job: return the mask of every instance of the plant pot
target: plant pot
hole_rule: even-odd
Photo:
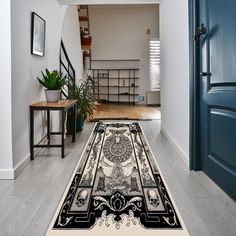
[[[82,115],[80,114],[79,113],[77,117],[76,130],[77,132],[82,130],[84,125],[84,119]]]
[[[58,102],[60,99],[61,90],[50,90],[46,89],[45,92],[45,94],[47,102]]]
[[[69,110],[67,120],[67,132],[68,134],[72,134],[73,123],[73,119],[72,112],[73,111]],[[76,132],[78,132],[82,130],[84,125],[84,120],[82,115],[81,114],[77,114],[76,127]]]

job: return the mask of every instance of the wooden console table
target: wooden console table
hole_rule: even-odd
[[[73,114],[74,120],[73,125],[72,142],[75,142],[76,130],[76,126],[77,104],[77,100],[61,100],[61,101],[53,103],[49,103],[45,101],[41,102],[38,102],[30,105],[30,144],[31,160],[34,160],[34,148],[46,147],[47,148],[53,147],[56,148],[61,148],[61,157],[64,158],[64,145],[65,123],[65,113],[68,109],[72,108],[73,110]],[[43,110],[47,111],[47,144],[34,144],[34,111],[36,110]],[[61,111],[61,121],[60,119],[61,127],[61,131],[59,132],[51,132],[50,127],[50,111],[53,111],[51,110],[56,111],[54,110]],[[50,135],[61,135],[61,144],[50,144]]]

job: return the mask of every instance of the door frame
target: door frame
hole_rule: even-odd
[[[190,155],[189,162],[189,166],[190,170],[194,170],[196,171],[202,169],[201,160],[201,134],[200,130],[201,126],[200,119],[200,60],[199,62],[200,56],[200,49],[199,51],[200,43],[194,43],[193,40],[194,33],[199,25],[199,6],[197,0],[188,0],[189,8],[188,10],[189,14],[189,70],[190,74],[189,79],[190,112],[189,143],[189,151]]]

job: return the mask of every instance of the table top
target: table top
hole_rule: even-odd
[[[52,102],[42,101],[35,103],[31,104],[30,107],[39,108],[47,108],[58,109],[56,108],[61,109],[68,108],[76,104],[77,102],[77,100],[61,100],[57,102]]]

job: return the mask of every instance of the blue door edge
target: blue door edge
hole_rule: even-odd
[[[188,0],[189,8],[188,6],[189,20],[189,83],[190,111],[189,118],[190,116],[189,139],[189,169],[197,171],[202,169],[201,164],[201,150],[200,115],[200,57],[200,53],[199,46],[200,46],[198,42],[193,42],[194,33],[199,25],[199,6],[197,0]]]

